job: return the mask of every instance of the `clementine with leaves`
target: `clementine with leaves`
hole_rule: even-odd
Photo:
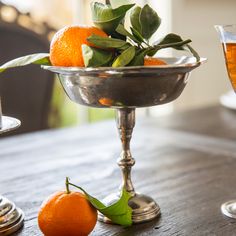
[[[109,37],[106,33],[100,29],[96,27],[90,26],[91,27],[85,26],[67,26],[57,32],[54,36],[51,42],[50,47],[50,60],[53,66],[62,66],[67,67],[71,66],[84,67],[84,62],[82,54],[82,45],[85,44],[89,46],[94,46],[93,44],[88,42],[87,39],[89,36],[94,35],[105,37]]]
[[[86,236],[92,231],[96,224],[97,220],[97,211],[90,203],[86,198],[85,195],[79,192],[75,192],[59,191],[50,196],[42,205],[38,215],[38,223],[41,230],[45,236]]]
[[[93,22],[96,27],[92,26],[68,26],[58,31],[53,38],[50,47],[50,54],[46,53],[38,53],[25,56],[12,60],[0,66],[0,73],[10,68],[25,66],[31,64],[50,65],[68,67],[112,67],[114,68],[128,66],[152,66],[165,65],[166,63],[158,61],[160,59],[145,58],[147,55],[152,57],[159,51],[166,48],[173,48],[176,50],[188,50],[195,57],[197,62],[200,62],[200,57],[190,44],[193,40],[189,39],[184,40],[180,35],[170,33],[161,38],[154,44],[150,44],[149,41],[152,36],[158,29],[161,23],[161,19],[155,10],[146,4],[142,7],[131,4],[122,5],[118,8],[114,8],[109,4],[104,4],[99,1],[91,3],[91,13]],[[129,16],[131,25],[130,30],[125,28],[123,23],[126,17],[126,13],[133,8]]]

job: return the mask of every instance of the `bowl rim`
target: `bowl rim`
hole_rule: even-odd
[[[202,64],[206,63],[207,59],[208,58],[202,58],[198,61],[197,62],[195,57],[181,56],[183,57],[159,57],[157,58],[165,61],[166,60],[171,60],[176,59],[174,60],[181,61],[188,60],[188,62],[186,63],[181,63],[153,66],[137,66],[117,67],[68,67],[54,66],[42,65],[41,67],[46,70],[49,70],[53,72],[60,73],[66,72],[67,73],[87,73],[85,72],[93,73],[93,72],[97,73],[101,72],[118,73],[131,71],[133,72],[142,70],[146,72],[156,70],[174,69],[183,68],[188,68],[197,67],[201,65]]]

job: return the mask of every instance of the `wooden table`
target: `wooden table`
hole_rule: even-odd
[[[215,106],[170,116],[166,118],[155,118],[144,120],[139,119],[135,128],[132,143],[132,152],[137,162],[133,169],[133,180],[137,191],[151,195],[161,206],[162,214],[160,218],[148,223],[133,226],[129,228],[98,223],[91,235],[96,236],[112,236],[180,235],[220,235],[229,236],[236,235],[236,221],[223,216],[220,211],[220,206],[223,202],[236,198],[236,113],[227,110],[219,106]],[[102,198],[108,194],[116,191],[120,183],[121,175],[116,163],[120,150],[120,144],[114,121],[109,121],[92,125],[58,130],[53,130],[0,139],[0,192],[13,201],[24,210],[26,215],[24,228],[15,236],[37,236],[41,235],[37,225],[37,213],[42,200],[52,193],[63,188],[66,175],[70,177],[71,181],[82,186],[95,196]]]

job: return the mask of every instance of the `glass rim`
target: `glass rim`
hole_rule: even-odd
[[[198,66],[206,62],[207,60],[206,58],[202,58],[201,57],[199,61],[196,61],[195,57],[181,56],[183,57],[158,57],[159,59],[167,61],[167,65],[153,66],[140,66],[118,67],[117,68],[111,67],[68,67],[52,66],[42,65],[41,67],[46,70],[49,70],[56,73],[70,73],[68,74],[75,73],[99,73],[104,72],[109,74],[113,74],[134,73],[140,73],[140,71],[144,71],[147,73],[151,73],[159,71],[170,70],[188,68]],[[168,59],[184,60],[179,63],[169,64]]]
[[[232,24],[218,24],[214,25],[215,28],[220,27],[224,28],[225,27],[230,27],[231,26],[236,27],[236,23]]]

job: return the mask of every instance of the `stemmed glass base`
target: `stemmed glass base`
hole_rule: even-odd
[[[221,209],[222,213],[228,217],[236,219],[236,200],[232,200],[227,202],[223,204],[222,203]]]
[[[0,235],[9,235],[15,232],[23,226],[24,220],[24,214],[22,210],[20,208],[16,207],[14,203],[7,199],[7,198],[0,195]],[[3,116],[2,119],[2,126],[0,129],[0,134],[13,130],[19,127],[21,123],[19,120],[11,117]]]
[[[128,203],[132,210],[132,223],[141,223],[152,220],[160,215],[160,208],[158,204],[150,197],[146,195],[137,193],[135,191],[131,179],[131,169],[135,162],[131,155],[130,148],[130,141],[132,136],[132,132],[135,124],[135,108],[120,108],[122,109],[117,109],[116,114],[116,122],[122,144],[122,151],[119,159],[118,160],[118,164],[121,168],[123,177],[123,181],[121,185],[121,189],[124,188],[130,193],[132,197],[130,199]],[[102,201],[107,205],[111,205],[119,199],[120,194],[111,194]],[[111,223],[110,219],[109,219],[101,214],[99,216],[99,220],[107,223]]]

